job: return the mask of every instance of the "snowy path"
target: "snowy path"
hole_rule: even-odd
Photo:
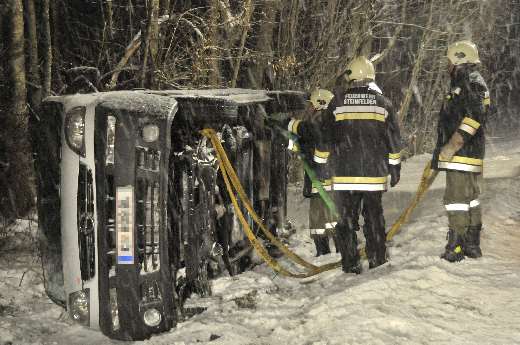
[[[274,275],[265,265],[237,277],[220,278],[214,282],[214,295],[207,311],[181,324],[169,333],[153,337],[142,344],[254,344],[258,345],[407,344],[494,344],[507,345],[520,344],[520,146],[498,141],[490,147],[486,164],[485,190],[481,199],[484,209],[483,258],[451,264],[438,258],[444,247],[447,221],[442,206],[443,173],[410,221],[389,245],[390,262],[374,270],[365,269],[362,275],[345,274],[338,270],[327,272],[317,277],[301,281]],[[111,341],[100,333],[72,324],[64,313],[44,296],[37,264],[26,255],[16,257],[13,253],[0,258],[0,344],[103,344],[119,344],[124,342]],[[411,197],[428,156],[414,158],[404,164],[401,185],[384,196],[388,227]],[[299,230],[291,239],[291,246],[304,257],[319,263],[337,261],[339,256],[334,254],[318,260],[313,257],[313,245],[305,230],[307,202],[301,198],[299,190],[292,189],[291,216]],[[21,275],[29,268],[23,279],[20,285]]]

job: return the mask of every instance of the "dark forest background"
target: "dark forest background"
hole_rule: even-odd
[[[353,55],[363,53],[374,59],[377,71],[377,82],[398,110],[408,151],[412,154],[428,151],[435,137],[435,119],[447,87],[446,46],[457,39],[471,39],[479,46],[482,63],[482,72],[491,89],[492,117],[487,130],[490,135],[501,135],[505,129],[517,128],[518,122],[520,70],[517,66],[520,58],[519,26],[520,22],[520,0],[242,0],[0,0],[0,155],[0,219],[7,220],[23,216],[34,206],[34,192],[28,123],[29,116],[39,116],[41,100],[50,95],[129,89],[140,87],[157,89],[245,87],[252,88],[310,90],[317,86],[332,88]]]

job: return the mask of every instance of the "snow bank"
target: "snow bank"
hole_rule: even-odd
[[[482,240],[483,258],[451,264],[438,258],[445,244],[447,220],[442,207],[442,174],[410,221],[389,245],[390,262],[376,269],[366,270],[361,275],[345,274],[338,270],[326,272],[316,277],[300,280],[277,276],[264,265],[236,277],[224,277],[213,281],[214,295],[207,301],[194,298],[190,303],[209,306],[206,311],[180,324],[170,332],[153,337],[142,344],[248,344],[253,345],[414,344],[520,344],[520,187],[520,154],[516,145],[498,143],[486,163],[485,189],[482,198],[485,227]],[[105,337],[100,333],[72,324],[62,310],[44,296],[38,263],[28,252],[4,255],[0,259],[0,344],[121,344]],[[291,247],[305,258],[320,264],[339,260],[338,253],[315,259],[313,245],[306,230],[308,202],[303,199],[299,188],[292,187],[289,214],[298,231],[290,238]],[[413,158],[404,164],[401,185],[385,195],[387,227],[411,197],[428,156]]]

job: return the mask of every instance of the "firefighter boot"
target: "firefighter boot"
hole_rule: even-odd
[[[313,235],[313,239],[315,244],[317,254],[316,255],[317,257],[321,255],[325,255],[330,253],[329,240],[327,235]]]
[[[338,224],[335,229],[335,242],[340,251],[341,255],[342,270],[346,273],[352,273],[361,274],[361,265],[359,253],[357,247],[357,237],[355,231],[347,229],[347,226],[341,226]]]
[[[339,253],[339,246],[337,242],[337,240],[335,234],[332,234],[331,236],[333,240],[335,248],[335,252],[338,253]]]
[[[368,255],[369,267],[369,269],[375,268],[387,262],[386,251],[386,247],[383,243],[383,246],[377,249],[377,251]]]
[[[478,258],[482,256],[480,245],[480,233],[482,228],[482,224],[475,226],[469,226],[466,232],[464,242],[464,254],[470,258]]]
[[[463,237],[450,228],[447,234],[447,238],[448,242],[445,248],[445,252],[440,257],[450,262],[455,262],[463,260],[464,256],[462,248],[463,244]]]

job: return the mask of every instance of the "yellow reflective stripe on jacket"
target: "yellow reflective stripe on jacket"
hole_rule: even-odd
[[[332,189],[335,191],[384,191],[387,189],[387,177],[343,177],[335,176],[337,177],[332,177],[333,187]]]
[[[454,156],[449,162],[453,163],[458,163],[474,165],[478,166],[482,166],[483,164],[483,160],[474,158],[459,156]],[[440,161],[444,162],[448,162],[449,161],[444,160],[440,159]]]
[[[389,159],[389,164],[392,165],[397,165],[401,163],[401,157],[400,153],[389,153],[388,157]]]
[[[490,105],[491,101],[490,100],[490,95],[489,91],[486,91],[484,94],[484,100],[482,101],[483,105],[487,106]]]
[[[288,125],[288,131],[294,134],[298,134],[297,130],[301,122],[301,120],[293,119],[291,119]]]
[[[368,112],[364,113],[339,113],[335,115],[335,121],[352,120],[373,120],[383,122],[385,122],[385,115],[377,113],[371,113]]]
[[[478,173],[482,172],[483,168],[483,160],[474,158],[459,156],[454,156],[451,161],[448,161],[439,159],[438,168],[444,169],[462,171]]]
[[[329,155],[330,157],[330,152],[324,151],[320,151],[317,149],[315,149],[313,158],[314,162],[318,163],[323,164],[327,162]]]
[[[334,176],[336,177],[332,177],[332,183],[345,183],[354,184],[358,183],[369,184],[375,184],[386,183],[387,181],[387,177],[352,177]]]
[[[459,127],[459,129],[471,135],[474,135],[477,131],[481,124],[469,117],[465,117]]]
[[[462,122],[462,124],[466,124],[466,125],[470,126],[476,130],[480,127],[480,123],[473,119],[469,117],[465,117]]]
[[[443,169],[449,170],[460,171],[476,173],[480,173],[483,171],[483,167],[481,166],[467,164],[447,162],[443,161],[438,163],[438,168]]]
[[[325,159],[329,157],[330,153],[330,152],[325,151],[321,151],[317,149],[314,150],[314,155],[321,158],[325,158]]]
[[[295,145],[297,144],[293,141],[295,140],[289,139],[288,145],[288,149],[294,152],[299,152],[299,145]]]
[[[459,125],[459,129],[471,135],[474,135],[477,131],[476,129],[464,123],[461,123],[460,127]]]
[[[332,189],[332,180],[330,179],[326,179],[322,181],[321,182],[322,186],[325,191],[331,191]],[[315,194],[319,193],[318,188],[312,186],[311,193]]]

